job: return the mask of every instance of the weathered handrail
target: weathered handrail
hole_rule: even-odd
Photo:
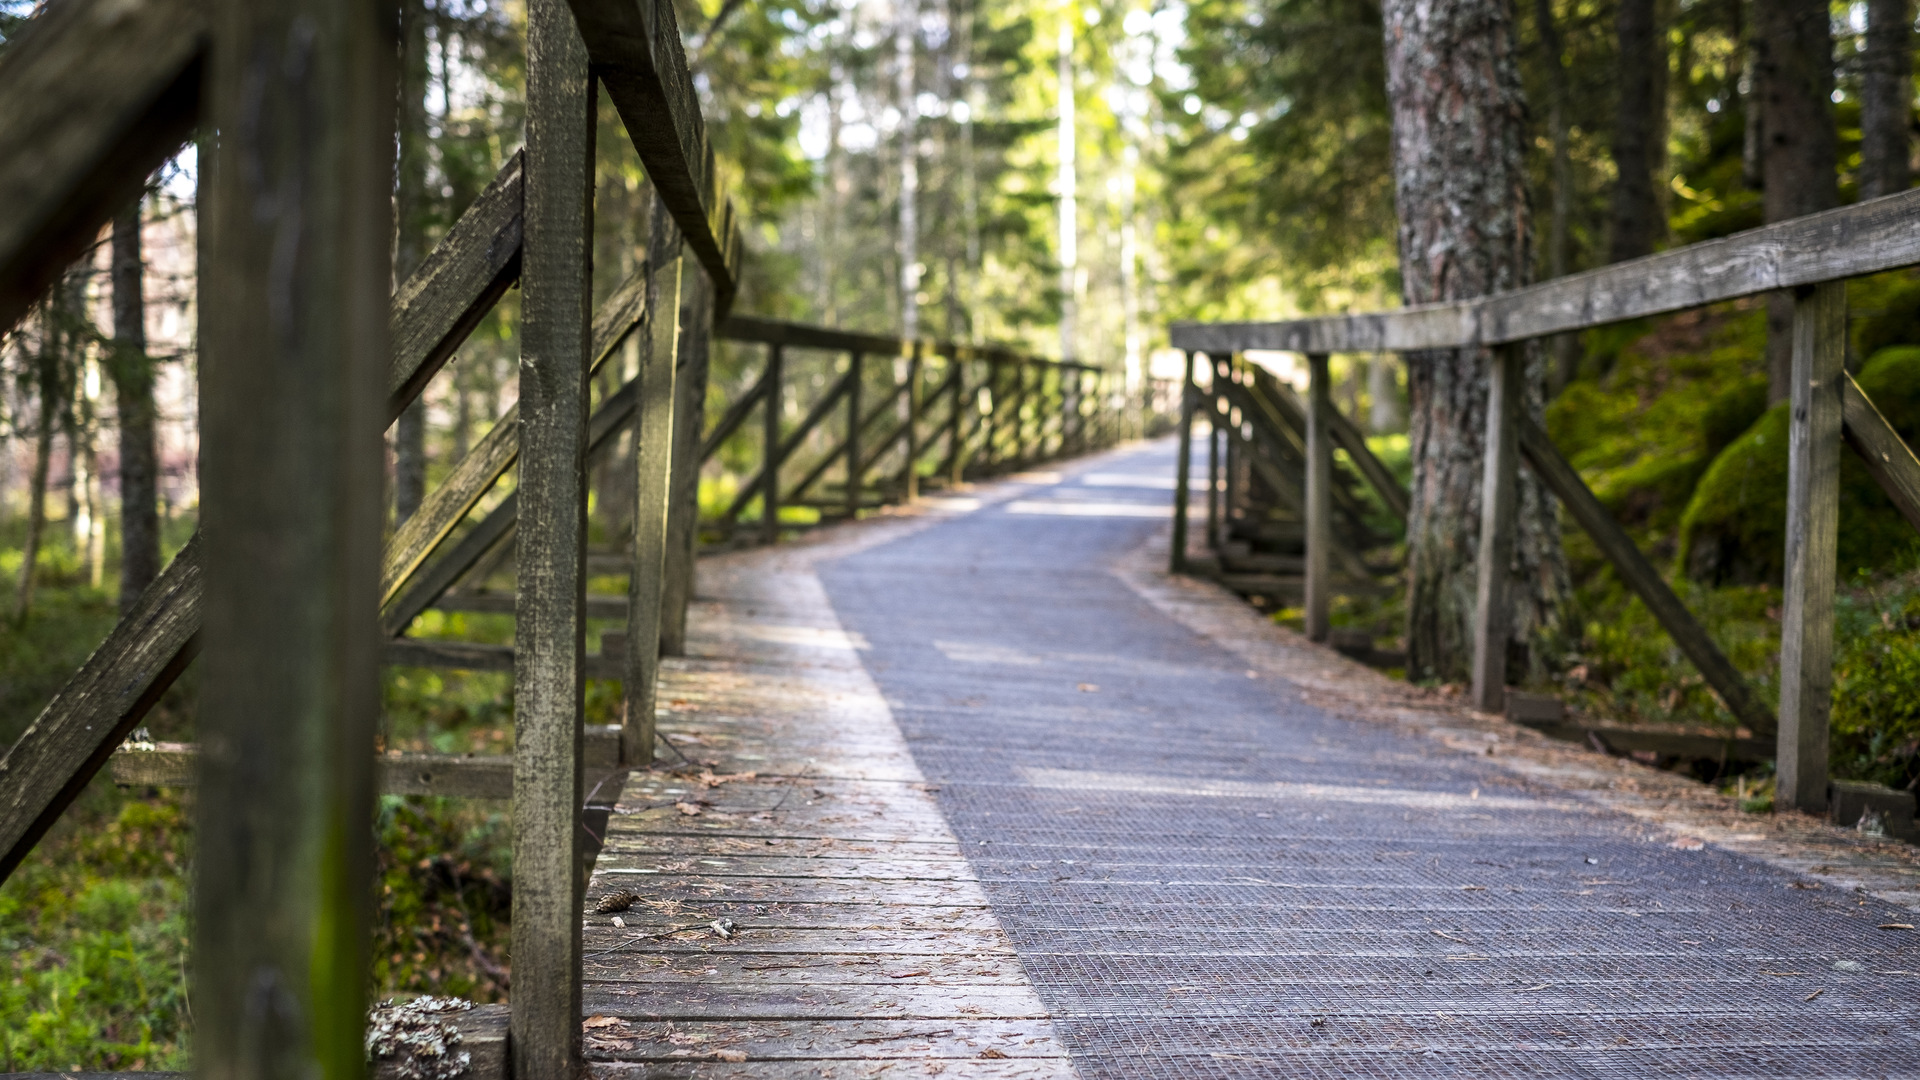
[[[1522,459],[1544,480],[1689,658],[1736,719],[1760,737],[1775,737],[1779,805],[1818,811],[1827,805],[1838,491],[1838,449],[1844,438],[1909,521],[1920,529],[1920,462],[1846,373],[1845,279],[1920,264],[1920,189],[1808,216],[1487,297],[1390,311],[1279,321],[1173,325],[1172,341],[1189,354],[1219,356],[1264,349],[1305,352],[1314,373],[1317,410],[1327,353],[1493,347],[1474,640],[1473,701],[1483,709],[1498,710],[1504,701],[1505,645],[1509,630],[1506,546],[1511,538],[1515,471]],[[1521,405],[1519,345],[1531,339],[1677,311],[1781,289],[1794,291],[1785,602],[1783,606],[1780,703],[1776,718],[1614,521]],[[1308,576],[1309,634],[1324,641],[1324,588]],[[1176,536],[1186,533],[1184,500],[1176,509]],[[1308,453],[1309,475],[1327,451],[1325,445]],[[1326,541],[1310,507],[1308,535]],[[1190,431],[1194,396],[1190,389],[1182,429]],[[1181,486],[1184,492],[1190,465],[1183,454]],[[1176,570],[1184,560],[1184,547],[1173,552]]]
[[[0,327],[11,326],[64,268],[77,258],[115,211],[136,197],[150,174],[186,143],[199,119],[209,24],[204,0],[62,0],[24,26],[0,63],[0,140],[0,226]]]
[[[1920,264],[1920,230],[1912,226],[1920,211],[1920,188],[1747,231],[1477,299],[1366,313],[1261,322],[1173,323],[1169,332],[1175,348],[1211,353],[1270,350],[1312,353],[1403,351],[1498,345],[1692,308],[1776,290],[1836,281]]]

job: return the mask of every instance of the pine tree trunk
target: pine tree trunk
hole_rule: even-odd
[[[1836,133],[1831,100],[1834,80],[1828,6],[1808,0],[1754,0],[1755,89],[1761,106],[1763,204],[1766,222],[1777,222],[1837,206]],[[1770,402],[1788,398],[1791,353],[1792,298],[1786,293],[1774,293],[1767,298]]]
[[[1868,0],[1867,47],[1861,61],[1861,163],[1857,182],[1861,200],[1904,191],[1910,186],[1910,124],[1911,120],[1913,27],[1910,0]]]
[[[1388,0],[1383,9],[1404,300],[1409,304],[1462,299],[1526,285],[1530,276],[1530,220],[1523,146],[1525,129],[1511,5],[1500,0]],[[1409,677],[1462,681],[1469,670],[1485,420],[1491,353],[1483,348],[1409,354],[1410,439],[1414,470],[1408,537]],[[1555,624],[1567,583],[1554,505],[1535,479],[1522,470],[1515,551],[1511,656],[1524,667],[1540,667],[1535,634]],[[1528,367],[1528,410],[1538,417],[1544,402],[1544,368],[1535,349]]]
[[[404,281],[423,260],[426,248],[426,180],[429,131],[425,98],[429,73],[426,36],[427,13],[422,0],[402,0],[402,54],[399,113],[399,152],[395,210],[396,228],[394,271],[396,281]],[[424,499],[426,478],[426,405],[424,395],[403,411],[395,426],[395,524],[410,518]]]
[[[1568,273],[1573,186],[1570,139],[1571,125],[1568,114],[1571,91],[1563,40],[1551,0],[1536,0],[1536,22],[1549,78],[1548,128],[1551,151],[1551,201],[1546,260],[1547,275],[1553,279]],[[1547,345],[1551,359],[1548,392],[1551,397],[1575,378],[1582,354],[1579,336],[1568,332],[1549,339]]]
[[[153,391],[153,372],[144,334],[143,259],[141,240],[141,208],[137,201],[113,220],[111,270],[114,347],[108,369],[115,386],[119,428],[119,479],[121,499],[122,557],[119,605],[124,614],[160,572],[156,414]]]
[[[61,334],[50,311],[43,320],[43,331],[35,359],[36,390],[38,398],[38,423],[35,434],[35,450],[29,485],[28,518],[16,607],[16,620],[24,622],[31,608],[35,581],[35,567],[46,524],[45,505],[48,489],[52,443],[63,397],[60,374]]]
[[[1618,173],[1611,199],[1611,236],[1609,261],[1618,262],[1650,254],[1663,233],[1660,202],[1654,179],[1663,128],[1666,55],[1664,28],[1659,24],[1657,0],[1619,0],[1616,23],[1618,44],[1616,116],[1613,137],[1613,155]]]

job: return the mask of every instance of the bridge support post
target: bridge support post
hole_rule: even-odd
[[[566,0],[533,0],[528,4],[525,235],[523,252],[517,550],[512,848],[514,872],[510,944],[516,988],[510,1020],[513,1076],[567,1078],[581,1073],[582,880],[580,870],[587,434],[596,91],[584,44]]]
[[[763,422],[763,452],[764,456],[761,529],[763,543],[770,544],[777,543],[779,530],[779,503],[780,421],[784,400],[782,381],[784,350],[780,343],[769,345],[767,379],[767,392]]]
[[[1491,368],[1486,427],[1472,663],[1472,700],[1475,708],[1488,712],[1502,712],[1505,704],[1507,655],[1511,626],[1509,587],[1517,505],[1518,434],[1525,398],[1523,342],[1497,347]]]
[[[847,398],[847,432],[845,440],[846,469],[845,498],[846,513],[849,520],[856,520],[860,505],[861,470],[860,465],[860,433],[862,409],[863,353],[854,351],[849,354],[849,372]]]
[[[1331,517],[1331,424],[1330,380],[1327,354],[1317,353],[1308,355],[1309,377],[1306,442],[1306,525],[1304,603],[1306,631],[1310,641],[1323,642],[1329,637],[1330,565],[1332,538]]]
[[[1220,425],[1209,409],[1208,438],[1207,528],[1207,543],[1217,554],[1222,543],[1220,503],[1219,495],[1221,466],[1220,455],[1222,433]]]
[[[1818,813],[1825,811],[1827,799],[1838,516],[1838,491],[1846,333],[1845,282],[1832,282],[1796,291],[1792,346],[1788,497],[1786,510],[1785,591],[1783,603],[1776,806]]]
[[[700,454],[710,362],[713,288],[705,270],[683,264],[679,355],[673,465],[673,502],[670,510],[661,637],[661,655],[678,656],[685,655],[687,616],[694,586],[699,515]]]
[[[962,483],[965,463],[965,413],[968,402],[968,390],[966,380],[967,361],[961,348],[957,346],[951,349],[948,360],[953,366],[948,428],[948,441],[950,464],[949,485],[956,488]]]
[[[1028,460],[1026,410],[1028,391],[1028,365],[1023,359],[1014,363],[1015,388],[1013,406],[1013,425],[1012,458],[1016,467],[1024,467]]]
[[[653,200],[647,255],[647,322],[642,339],[632,446],[635,489],[634,517],[628,597],[621,760],[627,766],[644,766],[652,762],[656,733],[656,694],[666,577],[668,531],[675,486],[673,470],[679,341],[680,290],[684,264],[681,233],[659,197]]]
[[[919,496],[918,460],[921,448],[919,425],[922,415],[923,341],[914,340],[907,368],[907,410],[906,429],[904,438],[906,459],[903,489],[905,502],[911,502]]]
[[[205,576],[203,637],[206,680],[201,706],[192,964],[196,1073],[208,1077],[359,1075],[364,1056],[375,732],[379,709],[377,622],[381,561],[381,432],[387,374],[395,67],[382,5],[361,0],[232,0],[207,6],[214,38],[205,120],[214,167],[204,172],[202,296],[220,299],[200,306]]]
[[[1185,354],[1178,433],[1176,482],[1169,568],[1171,573],[1183,573],[1187,570],[1186,553],[1191,462],[1191,439],[1197,392],[1194,383],[1195,353],[1188,350]]]

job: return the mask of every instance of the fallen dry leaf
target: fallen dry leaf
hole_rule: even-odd
[[[624,1026],[625,1021],[620,1018],[606,1015],[597,1015],[584,1020],[582,1026],[586,1029],[598,1029]]]
[[[704,812],[698,804],[687,802],[678,802],[674,804],[679,813],[686,816],[699,816]]]
[[[1914,930],[1916,925],[1907,923],[1886,923],[1884,924],[1879,924],[1878,928],[1885,930]]]
[[[703,770],[697,780],[707,788],[716,788],[725,783],[740,781],[751,781],[758,778],[756,772],[746,772],[731,774],[716,774],[709,770]]]
[[[995,1048],[990,1047],[980,1052],[978,1057],[985,1059],[1008,1059],[1010,1056]]]
[[[1668,846],[1674,849],[1686,851],[1695,851],[1702,850],[1705,846],[1704,841],[1694,837],[1686,836],[1680,836],[1669,842]]]
[[[744,1062],[748,1060],[748,1053],[735,1049],[717,1049],[712,1053],[716,1060],[734,1063]]]
[[[1100,688],[1097,684],[1089,683],[1079,683],[1077,686],[1078,691],[1091,693],[1098,692]]]
[[[896,979],[928,975],[929,971],[925,969],[916,969],[912,970],[906,970],[885,972],[887,977]]]

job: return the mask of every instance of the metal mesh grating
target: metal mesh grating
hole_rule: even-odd
[[[987,509],[828,566],[821,575],[841,619],[870,645],[863,655],[1084,1076],[1914,1076],[1920,1067],[1920,936],[1876,927],[1914,918],[1871,898],[1792,888],[1792,876],[1722,850],[1679,851],[1648,840],[1643,826],[1459,755],[1318,712],[1286,685],[1248,677],[1235,659],[1166,618],[1102,568],[1157,527],[1146,518],[1024,514]],[[1158,445],[1100,466],[1118,473],[1170,472],[1171,447]],[[1106,486],[1099,498],[1164,503],[1165,490]],[[1272,786],[1270,795],[1201,793],[1218,780]],[[1315,798],[1283,785],[1335,785],[1348,795]],[[1073,481],[1026,499],[1070,498]]]

